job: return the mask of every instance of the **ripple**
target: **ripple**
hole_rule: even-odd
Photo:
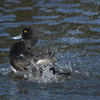
[[[62,4],[56,3],[49,3],[45,4],[41,4],[43,5],[37,4],[32,5],[35,7],[44,7],[51,8],[58,7]]]
[[[72,12],[79,13],[84,11],[80,9],[63,9],[60,8],[56,9],[56,10],[62,13],[74,13]]]
[[[42,8],[38,9],[41,10],[47,13],[49,13],[53,11],[52,9]]]
[[[54,3],[59,2],[59,3],[64,0],[51,0],[49,1]]]
[[[0,18],[0,22],[7,21],[14,21],[16,19],[8,18],[10,19],[3,18],[1,20]]]
[[[53,23],[48,23],[48,25],[59,25],[59,23],[57,22],[51,22]]]
[[[11,4],[4,4],[5,7],[11,7],[13,5]]]
[[[6,9],[8,10],[4,10],[4,12],[14,12],[14,10],[10,9]]]
[[[93,16],[98,14],[98,13],[90,11],[86,11],[88,12],[83,12],[83,15],[89,16]]]
[[[10,49],[6,48],[0,48],[0,51],[10,51]]]
[[[5,15],[0,18],[0,22],[5,21],[14,21],[16,17],[16,15],[12,14],[8,14],[10,15]]]
[[[60,16],[35,16],[31,18],[35,19],[55,19],[59,17]]]
[[[43,31],[44,33],[49,34],[53,34],[57,33],[57,32],[45,31]]]
[[[46,24],[55,23],[55,21],[49,20],[45,21],[40,21],[33,23],[36,24]]]
[[[80,2],[85,3],[90,3],[95,1],[93,0],[83,0]]]
[[[63,7],[71,8],[74,7],[79,7],[81,5],[79,4],[67,4],[63,3],[62,6]]]
[[[1,16],[4,14],[0,13],[0,17]]]
[[[93,24],[98,24],[99,26],[100,22],[100,19],[97,19],[89,21],[86,23]]]
[[[64,7],[62,8],[67,7],[68,8],[73,7],[77,7],[81,5],[77,4],[71,4],[61,3],[61,0],[60,3],[54,2],[56,3],[50,3],[42,4],[42,5],[39,3],[33,5],[33,7],[42,7],[51,8]]]
[[[95,4],[100,5],[100,1],[99,0],[94,2],[97,3]]]
[[[58,38],[58,41],[64,43],[68,43],[73,45],[74,44],[79,44],[83,43],[84,44],[88,43],[91,44],[96,43],[100,43],[100,39],[96,39],[88,38],[80,38],[70,37],[66,37],[64,38]]]
[[[73,16],[75,17],[64,18],[66,19],[59,21],[62,22],[68,22],[81,23],[87,23],[87,19],[88,20],[90,19],[88,17],[78,16]]]
[[[4,33],[0,34],[0,36],[9,36],[9,34],[7,33]]]
[[[3,31],[7,28],[4,27],[0,27],[0,31]]]
[[[14,10],[31,10],[33,8],[31,7],[21,7],[17,8],[14,8]]]
[[[92,39],[92,43],[100,43],[100,39]]]
[[[100,28],[91,28],[90,30],[98,32],[100,32]]]
[[[6,2],[13,3],[18,3],[18,4],[22,2],[18,0],[11,1],[13,0],[6,0]]]
[[[6,8],[0,7],[0,10],[4,10]]]
[[[4,26],[6,28],[10,27],[11,28],[18,27],[20,26],[16,23],[15,23],[7,22],[9,23],[5,22],[4,23],[0,23],[0,25]]]
[[[57,39],[61,42],[63,42],[71,44],[78,44],[86,42],[85,41],[84,37],[83,39],[81,38],[77,39],[79,38],[71,37],[66,37],[64,38],[59,38]]]
[[[69,30],[68,33],[71,34],[82,34],[84,32],[77,30]]]
[[[44,5],[49,8],[56,7],[61,7],[61,4],[57,3],[48,3]]]

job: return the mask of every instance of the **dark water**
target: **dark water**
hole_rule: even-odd
[[[6,99],[9,100],[39,100],[43,99],[50,100],[100,100],[100,0],[0,0],[0,90],[0,100]],[[72,72],[72,75],[69,77],[64,77],[60,80],[47,82],[49,81],[43,82],[34,82],[26,78],[19,77],[14,74],[11,70],[9,63],[9,59],[8,57],[10,48],[15,42],[12,37],[20,34],[22,29],[26,26],[35,26],[39,34],[39,40],[37,44],[31,50],[33,54],[37,54],[46,55],[48,48],[49,44],[53,50],[56,51],[55,57],[60,58],[60,61],[57,62],[58,69],[63,68]]]

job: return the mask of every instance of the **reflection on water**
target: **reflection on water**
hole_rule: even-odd
[[[77,99],[82,100],[86,99],[91,100],[97,99],[98,100],[100,99],[100,80],[99,82],[100,74],[100,47],[100,32],[100,1],[98,0],[69,0],[71,1],[65,0],[11,0],[1,0],[0,3],[0,75],[1,79],[0,84],[1,89],[0,94],[0,99],[12,99],[10,100],[17,99],[43,99],[43,98],[48,99],[58,100],[67,98],[73,100]],[[61,59],[56,62],[56,68],[61,71],[65,69],[73,71],[71,77],[61,77],[64,81],[60,83],[60,79],[57,83],[42,83],[34,82],[30,80],[24,78],[18,77],[11,71],[9,63],[9,59],[8,57],[10,48],[16,41],[11,38],[20,34],[22,29],[26,26],[35,26],[39,34],[39,40],[37,44],[32,48],[31,52],[37,55],[39,54],[43,56],[47,54],[49,44],[56,52],[55,57]]]

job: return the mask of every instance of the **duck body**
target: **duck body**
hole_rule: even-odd
[[[9,54],[10,64],[10,65],[14,67],[12,68],[18,71],[27,71],[28,70],[31,63],[30,60],[34,58],[34,56],[25,46],[24,42],[18,42],[14,44],[11,49]]]

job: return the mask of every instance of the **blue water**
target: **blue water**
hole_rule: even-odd
[[[1,0],[0,3],[0,90],[1,88],[0,95],[0,100],[38,100],[67,100],[100,100],[100,9],[99,11],[100,5],[100,0]],[[50,73],[45,72],[44,76],[39,79],[32,77],[34,76],[20,77],[14,74],[14,73],[10,67],[8,55],[9,55],[9,51],[11,47],[16,41],[11,38],[18,35],[19,35],[25,26],[35,26],[37,31],[39,34],[39,40],[37,44],[30,50],[34,54],[43,56],[47,55],[47,51],[49,46],[56,52],[55,57],[61,60],[57,61],[55,66],[57,70],[62,71],[69,71],[72,73],[71,76],[54,76]]]

